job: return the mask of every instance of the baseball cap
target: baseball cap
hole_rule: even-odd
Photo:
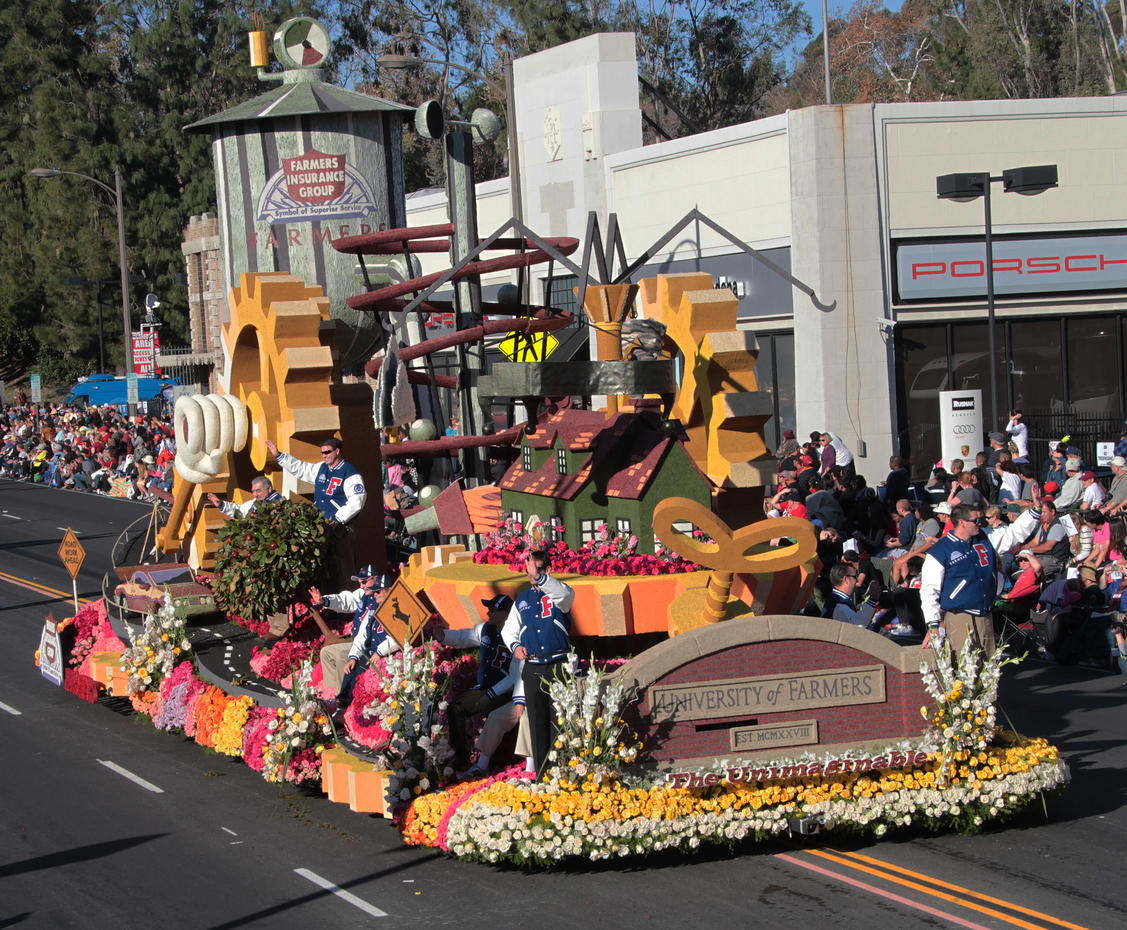
[[[1113,467],[1117,467],[1122,468],[1127,467],[1127,460],[1122,456],[1114,456],[1109,464]]]
[[[783,432],[784,439],[795,439],[795,434],[792,429],[785,429]]]
[[[378,578],[378,588],[382,589],[390,587],[394,582],[396,576],[389,574],[381,574],[377,568],[372,564],[367,564],[358,570],[357,574],[351,576],[351,580],[356,581],[363,581],[372,578]]]
[[[488,612],[498,612],[510,610],[513,604],[512,598],[507,595],[498,595],[490,599],[481,600],[481,602]]]
[[[1078,458],[1068,458],[1065,466],[1066,472],[1079,472],[1081,469],[1081,460]]]
[[[1028,548],[1023,548],[1025,549],[1020,550],[1017,556],[1018,559],[1034,556],[1032,550]]]
[[[1096,477],[1094,473],[1090,470],[1088,470],[1083,472],[1080,476],[1082,481],[1092,480],[1094,481]]]
[[[988,439],[995,442],[1005,442],[1005,436],[1002,432],[993,431],[988,434]]]
[[[947,516],[951,515],[951,505],[946,501],[940,501],[933,509],[934,513],[941,514]]]
[[[1049,481],[1044,484],[1042,489],[1044,493],[1055,494],[1061,489],[1058,483],[1054,481]]]

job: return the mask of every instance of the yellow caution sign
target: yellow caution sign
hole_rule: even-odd
[[[418,635],[430,617],[431,612],[410,589],[400,576],[394,583],[376,613],[376,618],[388,633],[401,647],[406,648]]]
[[[498,344],[498,348],[506,357],[515,362],[537,362],[546,360],[559,345],[559,340],[549,332],[531,333],[533,334],[517,333],[510,334]]]

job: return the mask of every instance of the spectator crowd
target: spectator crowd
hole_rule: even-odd
[[[51,486],[145,501],[168,500],[173,483],[174,431],[169,417],[152,415],[128,417],[112,406],[79,408],[60,404],[16,405],[7,406],[0,414],[0,476]]]
[[[834,433],[817,431],[801,445],[789,429],[775,454],[778,461],[776,484],[765,493],[764,509],[768,517],[789,516],[808,519],[816,528],[822,571],[805,612],[857,624],[902,639],[924,639],[928,553],[957,528],[968,545],[988,545],[997,580],[991,620],[997,641],[1059,661],[1120,670],[1127,677],[1127,630],[1121,621],[1120,598],[1127,570],[1127,437],[1110,463],[1110,477],[1102,481],[1067,439],[1049,444],[1049,457],[1040,471],[1029,461],[1028,432],[1020,411],[1013,411],[1004,431],[989,433],[989,445],[970,462],[957,459],[932,469],[926,481],[912,483],[905,461],[893,456],[885,479],[874,488],[853,467],[853,455]]]

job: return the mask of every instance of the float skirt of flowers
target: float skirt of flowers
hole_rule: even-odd
[[[496,780],[477,791],[463,785],[417,798],[398,820],[407,843],[437,847],[461,857],[546,866],[567,859],[607,859],[676,849],[691,850],[705,844],[732,845],[785,832],[790,818],[817,817],[827,829],[871,833],[878,836],[897,826],[971,833],[988,823],[1011,816],[1043,792],[1065,785],[1070,775],[1056,748],[1041,739],[1027,739],[999,732],[997,742],[983,750],[961,752],[946,785],[940,785],[942,753],[930,753],[928,762],[915,768],[750,784],[737,783],[698,788],[669,786],[630,787],[621,782],[517,782]]]

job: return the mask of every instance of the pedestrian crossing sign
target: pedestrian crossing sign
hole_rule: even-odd
[[[538,333],[512,333],[499,343],[498,348],[507,358],[514,362],[537,362],[546,360],[558,346],[559,340],[549,332]]]

